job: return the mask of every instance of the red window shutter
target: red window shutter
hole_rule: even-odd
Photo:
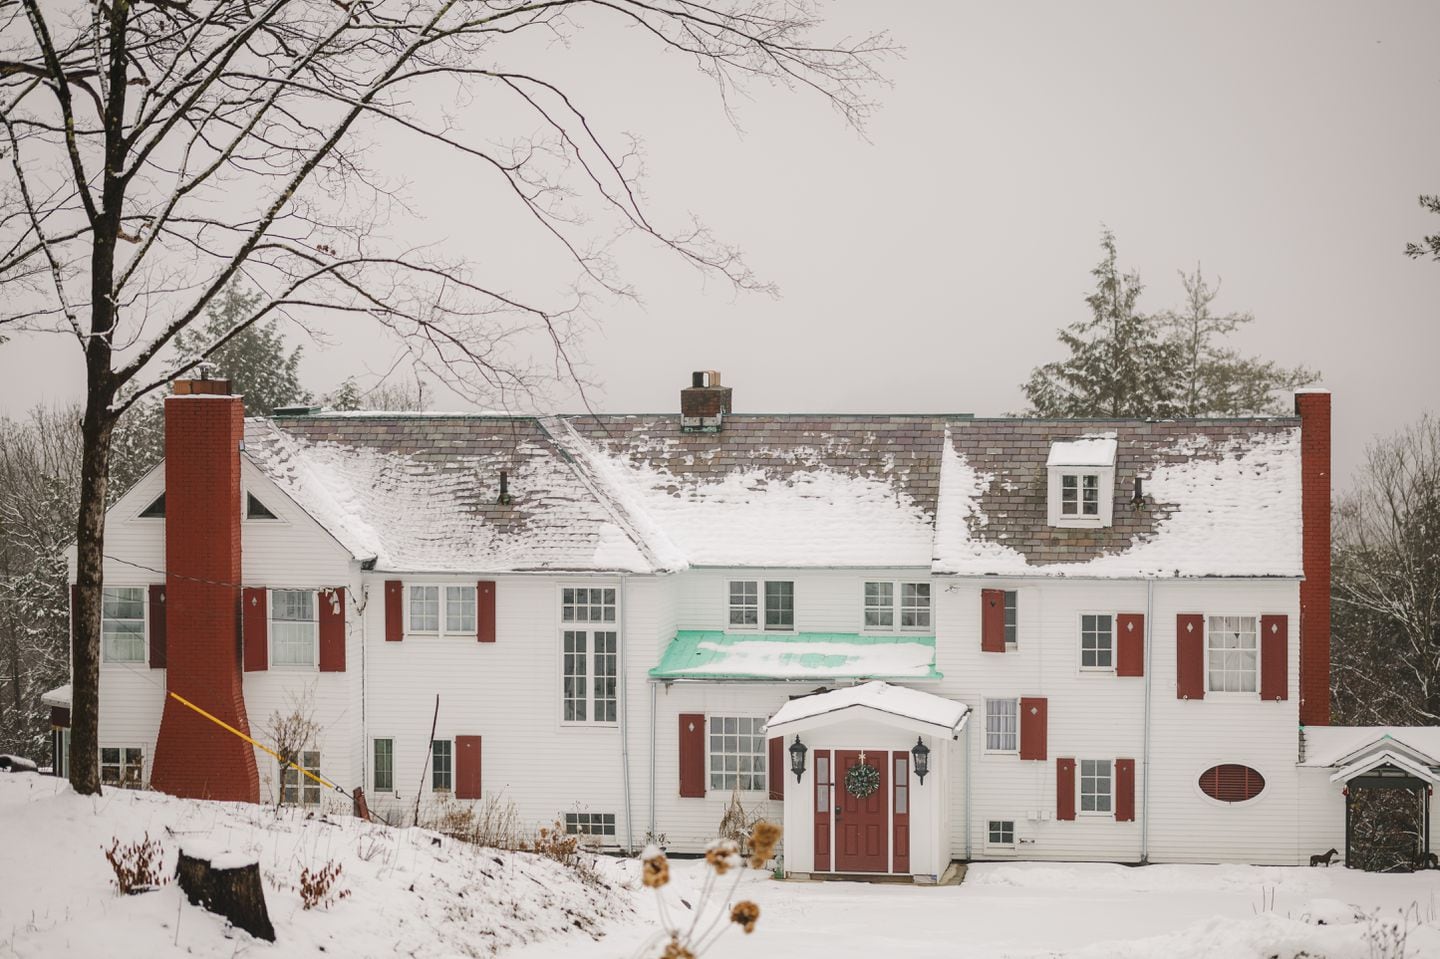
[[[982,651],[1005,653],[1004,591],[997,589],[983,589],[981,593],[982,613]]]
[[[1062,821],[1073,821],[1076,817],[1075,759],[1071,758],[1062,758],[1057,760],[1057,772],[1056,819]]]
[[[1048,700],[1044,698],[1021,698],[1019,705],[1020,714],[1019,731],[1020,735],[1019,756],[1020,760],[1036,760],[1043,761],[1047,759],[1048,717]]]
[[[1116,656],[1117,676],[1125,677],[1130,676],[1139,677],[1144,675],[1145,642],[1145,618],[1143,614],[1129,613],[1122,613],[1117,616],[1117,647]]]
[[[477,641],[487,643],[492,643],[496,641],[496,585],[494,581],[478,581],[477,586]]]
[[[1178,614],[1176,632],[1177,665],[1176,680],[1177,699],[1203,699],[1205,692],[1205,661],[1204,617],[1199,614]]]
[[[166,588],[164,584],[151,584],[149,588],[149,667],[156,669],[167,668],[167,622],[165,602]]]
[[[705,794],[705,715],[696,713],[681,713],[679,717],[679,795],[684,798],[703,798]]]
[[[385,638],[387,642],[399,642],[403,640],[403,612],[404,592],[402,580],[385,581]]]
[[[768,740],[768,799],[773,800],[784,801],[784,777],[785,773],[784,762],[784,744],[783,737],[775,737]]]
[[[346,667],[345,602],[345,590],[341,589],[319,590],[317,600],[319,607],[319,660],[318,667],[320,671],[344,671]]]
[[[483,798],[482,779],[482,736],[456,736],[455,747],[456,756],[454,794],[456,799],[467,800],[477,800]]]
[[[1284,615],[1265,615],[1260,618],[1260,695],[1262,700],[1273,701],[1287,700],[1288,696],[1288,617]]]
[[[1115,760],[1115,802],[1114,807],[1116,821],[1135,821],[1135,760],[1122,758]]]
[[[265,588],[243,588],[242,593],[242,624],[244,671],[265,671],[268,667],[268,597]]]

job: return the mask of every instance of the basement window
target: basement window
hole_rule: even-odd
[[[566,833],[572,835],[603,837],[614,837],[616,833],[615,815],[610,813],[569,812],[564,815]]]
[[[994,846],[1013,847],[1015,843],[1014,820],[992,820],[987,822],[987,845]]]
[[[102,784],[116,786],[128,789],[141,789],[143,780],[143,750],[138,747],[102,747],[100,768]]]
[[[247,504],[246,515],[247,519],[275,520],[280,518],[252,494],[247,494]]]

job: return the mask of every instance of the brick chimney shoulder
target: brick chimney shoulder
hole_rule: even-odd
[[[1331,394],[1324,390],[1300,390],[1295,394],[1295,409],[1301,420],[1301,484],[1303,580],[1300,585],[1300,721],[1302,725],[1326,725],[1330,724],[1331,535]]]
[[[244,697],[240,637],[241,527],[240,449],[243,439],[243,400],[229,393],[229,381],[202,379],[176,382],[175,394],[165,402],[165,428],[167,687],[241,731],[249,733]],[[151,783],[157,790],[188,798],[259,802],[259,782],[253,749],[242,740],[167,696],[152,766]]]

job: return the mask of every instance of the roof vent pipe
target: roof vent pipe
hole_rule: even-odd
[[[497,505],[508,506],[512,504],[512,498],[508,490],[508,472],[503,469],[499,471],[499,494],[497,500]]]
[[[1133,492],[1131,502],[1132,506],[1143,509],[1145,506],[1145,497],[1143,489],[1143,482],[1141,477],[1137,475],[1134,479]]]

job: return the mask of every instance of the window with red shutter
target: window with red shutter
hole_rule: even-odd
[[[1019,759],[1024,760],[1038,760],[1042,761],[1047,759],[1048,721],[1048,699],[1037,698],[1021,698],[1019,705],[1019,724],[1020,730]]]
[[[319,648],[318,667],[320,671],[334,672],[345,671],[346,665],[345,632],[345,593],[342,589],[321,589],[317,594],[318,612],[318,642]]]
[[[1260,618],[1260,698],[1266,701],[1282,701],[1288,699],[1288,617],[1284,615],[1265,615]]]
[[[483,798],[482,781],[482,736],[455,736],[455,799],[472,800]]]
[[[1239,764],[1222,764],[1207,769],[1199,776],[1199,786],[1206,795],[1218,801],[1228,803],[1240,803],[1256,798],[1265,788],[1265,780],[1259,772],[1247,766]]]
[[[167,622],[165,602],[166,588],[164,584],[152,584],[149,588],[149,625],[150,633],[149,664],[150,668],[162,669],[167,667]]]
[[[1135,821],[1135,760],[1126,758],[1115,759],[1115,781],[1114,785],[1115,797],[1115,820],[1125,822]]]
[[[778,801],[784,801],[784,777],[785,773],[783,737],[773,737],[768,740],[768,753],[767,757],[768,767],[768,799]]]
[[[385,601],[385,641],[390,642],[399,642],[403,640],[404,626],[404,590],[402,581],[392,580],[384,583]]]
[[[1176,692],[1179,699],[1203,699],[1205,694],[1205,634],[1204,617],[1199,614],[1178,614],[1176,622]]]
[[[492,581],[478,581],[477,586],[477,641],[484,643],[492,643],[496,641],[496,583]]]
[[[1145,618],[1143,614],[1131,613],[1120,613],[1116,619],[1116,675],[1123,677],[1140,677],[1144,675],[1145,641]]]
[[[997,589],[983,589],[981,593],[981,603],[982,651],[1005,653],[1005,604],[1004,591]]]
[[[268,619],[269,615],[267,590],[263,588],[243,588],[242,593],[242,626],[244,671],[264,671],[268,669]]]

